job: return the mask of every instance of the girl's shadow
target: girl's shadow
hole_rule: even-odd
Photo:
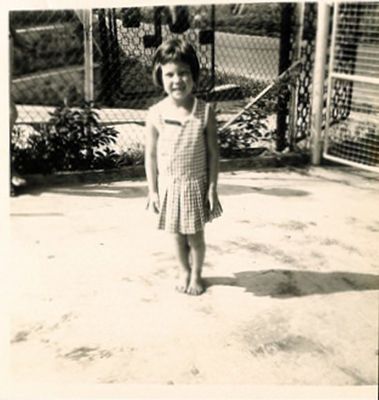
[[[276,298],[282,298],[297,297],[318,294],[329,294],[338,292],[351,291],[379,290],[379,275],[342,272],[332,272],[326,273],[309,271],[283,270],[276,269],[277,270],[248,271],[238,272],[232,277],[210,277],[204,279],[207,288],[217,285],[243,287],[245,291],[253,294],[256,296],[268,296]]]

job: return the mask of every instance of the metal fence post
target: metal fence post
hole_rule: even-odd
[[[84,94],[85,102],[90,104],[91,108],[94,97],[93,86],[93,66],[92,25],[92,11],[87,9],[81,12],[83,26],[84,44]],[[86,122],[83,127],[85,135],[88,139],[87,150],[87,159],[91,162],[93,159],[94,150],[92,144],[92,134],[90,126]]]
[[[13,36],[11,33],[11,27],[9,27],[9,34],[8,32],[9,38],[9,64],[8,85],[9,83],[8,91],[10,112],[8,136],[8,141],[7,146],[9,151],[8,153],[10,156],[8,162],[9,162],[8,166],[10,167],[5,169],[5,173],[6,181],[9,182],[9,189],[12,194],[12,185],[11,181],[12,177],[12,155],[11,151],[12,135],[12,131],[17,118],[17,109],[12,97],[12,83],[14,63],[14,41]]]
[[[216,79],[215,70],[216,69],[215,62],[215,51],[216,39],[215,18],[215,5],[211,5],[211,30],[213,31],[214,39],[211,49],[211,88],[212,90],[215,86]]]
[[[293,43],[292,59],[296,61],[301,59],[302,54],[302,45],[304,29],[304,21],[305,7],[304,2],[299,2],[294,7],[294,22],[295,28]],[[298,106],[299,98],[298,94],[300,85],[299,78],[297,78],[295,82],[291,87],[291,97],[289,109],[289,147],[290,151],[294,150],[296,143],[297,136]]]
[[[330,6],[323,2],[319,2],[318,6],[317,25],[314,68],[312,87],[313,87],[311,105],[312,103],[311,122],[311,159],[313,165],[319,165],[321,160],[322,142],[322,133],[323,111],[324,101],[323,97],[325,85],[325,69],[327,53],[330,12]]]
[[[112,92],[116,92],[120,84],[121,73],[120,68],[120,57],[118,36],[117,27],[117,21],[115,12],[115,8],[110,9],[108,14],[109,18],[110,38],[110,45],[111,63],[111,67],[113,70],[112,88]]]
[[[93,76],[93,48],[92,15],[92,10],[83,10],[83,15],[84,49],[84,96],[86,102],[93,102],[94,98],[94,94],[93,85],[94,81]]]
[[[279,75],[286,70],[290,66],[291,62],[290,58],[291,44],[292,17],[293,9],[292,3],[285,3],[281,5],[281,28],[280,32],[279,65]],[[277,151],[283,151],[287,144],[286,135],[288,125],[287,120],[289,109],[290,93],[287,87],[282,87],[279,94],[278,101],[277,126],[277,134],[276,147]]]

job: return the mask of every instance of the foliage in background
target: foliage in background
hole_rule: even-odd
[[[13,96],[16,102],[24,104],[57,106],[63,103],[63,99],[67,98],[72,105],[79,106],[83,95],[84,75],[82,70],[72,68],[83,67],[84,60],[83,35],[83,28],[77,14],[72,10],[49,10],[47,11],[19,11],[10,13],[10,21],[24,39],[29,42],[29,52],[15,47],[13,76],[18,78],[35,73],[34,78],[14,82]],[[120,59],[120,78],[114,86],[115,77],[110,74],[106,74],[99,79],[99,68],[95,68],[102,63],[99,48],[101,41],[99,22],[99,10],[94,10],[94,23],[93,27],[94,41],[95,72],[97,87],[95,87],[96,101],[102,106],[112,107],[145,108],[150,105],[141,96],[125,97],[129,93],[138,93],[140,81],[151,83],[150,66],[144,65],[136,59],[126,58],[122,51],[115,51]],[[273,3],[268,4],[245,4],[241,14],[234,15],[232,11],[234,4],[222,5],[216,5],[216,30],[253,35],[276,36],[279,31],[280,11],[280,5]],[[153,7],[140,7],[141,21],[145,23],[152,23]],[[209,13],[205,16],[199,14],[201,9],[197,6],[189,6],[191,22],[191,26],[196,26],[196,17],[209,18]],[[136,81],[129,79],[134,76],[136,70],[140,76],[142,70],[146,78]],[[202,81],[207,82],[209,78],[208,74],[200,77],[200,86],[203,87]],[[115,14],[121,19],[121,9],[116,9]],[[102,93],[107,91],[108,86],[112,89],[107,93]],[[32,89],[39,86],[39,92]],[[142,98],[136,105],[136,98]],[[114,73],[119,69],[113,68]]]
[[[70,22],[75,16],[75,10],[28,10],[26,11],[10,11],[9,16],[10,23],[14,26],[18,28],[22,28],[33,27],[37,25],[42,26],[50,25],[56,23]]]
[[[21,49],[16,46],[14,48],[14,61],[13,76],[18,77],[36,72],[50,71],[62,67],[83,65],[84,61],[83,31],[82,25],[77,17],[69,23],[62,25],[49,26],[41,30],[31,30],[18,32],[19,36],[28,44],[29,50]]]
[[[270,3],[245,4],[240,14],[233,15],[231,11],[235,4],[221,5],[222,4],[216,6],[216,29],[220,31],[232,33],[253,35],[271,37],[280,37],[280,15],[281,11],[279,3]]]
[[[31,135],[22,143],[19,131],[15,130],[11,140],[12,163],[15,170],[20,173],[50,173],[56,171],[71,171],[113,167],[117,165],[118,155],[108,146],[116,141],[118,133],[113,127],[104,126],[100,124],[98,115],[88,103],[79,109],[71,109],[67,107],[59,107],[52,113],[48,123],[41,126],[35,126],[36,133]]]

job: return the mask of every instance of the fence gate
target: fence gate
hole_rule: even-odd
[[[324,152],[323,156],[327,159],[379,172],[379,2],[368,3],[364,2],[348,3],[335,2],[334,6],[329,67],[328,90],[328,101]]]

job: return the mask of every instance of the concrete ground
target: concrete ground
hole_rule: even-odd
[[[15,391],[28,384],[55,385],[62,388],[70,384],[161,385],[168,387],[210,385],[289,385],[301,387],[330,386],[375,386],[378,382],[378,317],[379,259],[377,255],[379,223],[379,177],[371,173],[340,167],[229,172],[220,174],[220,196],[225,214],[206,227],[207,254],[204,272],[207,288],[203,295],[196,297],[180,294],[173,289],[177,270],[170,237],[154,228],[154,218],[145,211],[146,182],[141,180],[50,188],[11,198],[11,286],[11,343],[10,347],[11,379]]]

